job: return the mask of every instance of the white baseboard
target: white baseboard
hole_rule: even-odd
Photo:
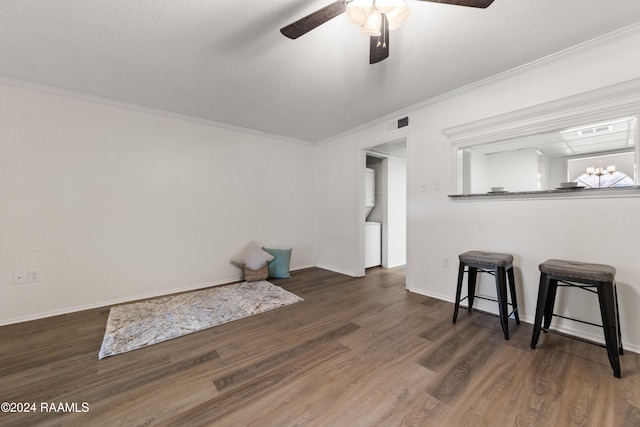
[[[325,266],[321,265],[317,265],[317,267],[322,269],[334,272],[340,274],[352,277],[358,277],[352,272],[348,272],[339,270],[332,267]]]
[[[598,343],[604,345],[604,336],[601,334],[590,333],[589,331],[580,330],[569,326],[557,326],[553,325],[552,329],[560,333],[576,337]],[[448,295],[444,295],[413,289],[407,289],[411,292],[418,294],[452,303],[454,303],[454,298],[449,297]],[[624,349],[636,353],[640,354],[640,346],[630,344],[625,342],[625,335],[623,330],[622,335],[622,340]],[[534,316],[526,316],[520,315],[520,320],[525,323],[534,324]],[[495,312],[497,315],[497,306]]]
[[[128,303],[134,301],[158,297],[182,292],[195,290],[237,282],[239,278],[235,278],[205,283],[155,292],[146,293],[128,297],[96,302],[91,304],[76,306],[55,310],[7,319],[0,320],[0,326],[30,321],[92,309],[103,307],[108,307],[119,304]]]
[[[219,286],[238,282],[243,279],[239,276],[237,277],[229,278],[216,281],[187,286],[132,296],[97,302],[85,305],[76,306],[23,316],[0,320],[0,326],[2,326],[30,321],[87,310],[105,307],[109,307],[114,305],[163,296],[177,293],[202,289],[214,286]],[[297,266],[290,270],[293,271],[314,267],[314,265],[308,266]]]

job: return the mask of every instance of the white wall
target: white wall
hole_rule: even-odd
[[[484,191],[489,191],[493,187],[502,187],[506,190],[515,192],[520,191],[527,191],[538,190],[538,156],[536,148],[529,148],[518,150],[501,152],[487,155],[488,188]]]
[[[184,119],[0,81],[0,324],[181,290],[238,280],[242,274],[228,261],[251,240],[271,247],[293,247],[292,269],[315,265],[314,206],[314,147],[276,137]],[[41,282],[13,285],[13,271],[40,269]]]
[[[488,156],[482,153],[472,149],[464,150],[468,155],[469,160],[466,166],[468,166],[468,171],[464,171],[464,177],[468,177],[469,183],[469,190],[465,194],[475,194],[490,191],[492,186],[488,180],[489,175]],[[497,185],[501,187],[505,185]]]
[[[567,182],[568,178],[567,177],[566,160],[563,158],[550,158],[549,163],[548,176],[549,188],[555,188],[558,184],[563,182]]]
[[[534,147],[522,149],[485,154],[473,149],[466,149],[470,159],[466,171],[473,193],[483,193],[488,192],[495,187],[502,187],[505,191],[516,192],[543,190],[549,190],[549,159]]]
[[[390,156],[387,160],[387,207],[388,211],[387,218],[387,226],[384,232],[387,240],[387,258],[385,267],[390,268],[406,264],[406,245],[407,199],[406,195],[407,191],[407,186],[406,159]]]
[[[546,155],[538,151],[537,156],[538,171],[537,188],[539,190],[548,190],[558,186],[561,181],[550,181],[550,176],[552,175],[551,168],[551,159]],[[553,186],[552,187],[551,182],[554,182]]]
[[[548,258],[562,258],[609,264],[616,266],[621,315],[623,342],[630,350],[640,351],[640,313],[636,309],[640,304],[640,265],[637,261],[640,226],[636,214],[640,209],[640,198],[527,200],[452,201],[446,194],[455,192],[454,150],[442,129],[521,109],[640,77],[640,33],[623,33],[594,44],[539,63],[398,113],[410,117],[409,139],[408,288],[412,291],[452,301],[454,297],[457,271],[456,255],[471,249],[514,253],[522,320],[531,322],[534,316],[539,277],[538,264]],[[327,142],[316,151],[324,170],[331,171],[330,186],[323,185],[328,173],[318,173],[319,202],[330,215],[320,215],[318,221],[318,261],[326,267],[346,272],[356,272],[355,258],[357,237],[354,233],[325,233],[325,231],[347,227],[351,230],[357,206],[354,202],[358,181],[355,171],[356,156],[364,141],[385,140],[385,118]],[[593,321],[599,312],[593,297],[573,294],[570,303],[559,294],[558,309]],[[602,341],[602,331],[573,322],[564,322],[566,330]],[[441,259],[450,256],[453,268],[443,268]],[[606,220],[607,213],[626,220]],[[329,188],[340,193],[334,198]],[[601,219],[593,218],[598,213],[606,216]]]
[[[338,143],[319,146],[316,151],[316,252],[317,266],[341,273],[353,276],[364,276],[364,269],[357,271],[358,257],[364,262],[364,255],[358,244],[358,227],[362,227],[361,241],[364,242],[364,223],[361,216],[364,212],[364,175],[361,170],[364,165],[364,158],[361,159],[361,150],[354,149],[350,144],[342,144]],[[358,193],[359,186],[363,189],[361,198]]]

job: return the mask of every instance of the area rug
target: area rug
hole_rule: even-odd
[[[303,299],[267,281],[255,281],[215,287],[136,303],[125,304],[112,307],[109,314],[104,338],[99,354],[99,359],[130,351],[232,321],[302,301]]]

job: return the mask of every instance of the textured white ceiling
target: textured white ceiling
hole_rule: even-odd
[[[405,25],[391,33],[390,58],[378,64],[368,65],[368,40],[343,14],[298,39],[290,40],[278,33],[280,28],[332,2],[329,0],[0,0],[0,76],[16,79],[313,142],[317,142],[422,101],[640,21],[640,0],[496,0],[487,10],[407,0],[411,15]]]

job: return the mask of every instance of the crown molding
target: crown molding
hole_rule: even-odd
[[[32,82],[0,76],[0,82],[9,85],[27,88],[62,96],[73,98],[85,101],[108,105],[124,109],[156,115],[200,124],[211,127],[220,128],[282,141],[309,146],[315,146],[312,142],[264,132],[252,129],[193,116],[186,115],[124,102],[111,99],[54,87]]]
[[[425,100],[354,128],[324,140],[316,145],[322,145],[387,121],[396,117],[400,117],[404,115],[409,115],[417,110],[430,106],[489,84],[527,72],[544,65],[551,64],[584,52],[611,44],[624,39],[640,35],[640,23],[636,23],[593,39],[587,41],[500,73],[461,87],[440,95]]]
[[[544,65],[551,64],[579,54],[611,44],[621,40],[640,35],[640,22],[639,22],[567,48],[527,63],[459,88],[422,102],[414,107],[427,105],[438,102],[488,84],[533,70]]]

